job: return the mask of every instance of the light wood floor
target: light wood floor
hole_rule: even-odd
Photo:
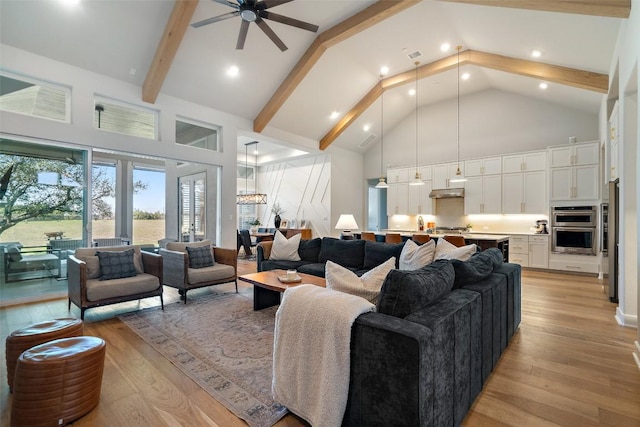
[[[640,373],[632,357],[635,330],[618,326],[614,319],[615,305],[609,303],[598,280],[588,277],[525,271],[523,275],[522,323],[464,421],[464,426],[589,426],[593,425],[640,426]],[[108,341],[101,400],[97,408],[73,424],[79,426],[242,426],[246,424],[234,416],[118,320],[116,316],[121,313],[158,304],[156,298],[90,310],[85,315],[85,334],[99,336]],[[66,299],[9,307],[0,310],[1,346],[4,354],[4,339],[10,331],[34,322],[68,315]],[[0,374],[0,425],[8,425],[11,399],[6,382],[6,369],[3,362]],[[209,292],[234,292],[233,285],[222,285],[189,293],[190,299]],[[276,424],[280,426],[305,426],[304,422],[291,414]],[[255,261],[240,260],[240,274],[255,272]],[[176,289],[165,288],[165,303],[177,301]],[[79,310],[72,306],[71,314],[79,317]]]

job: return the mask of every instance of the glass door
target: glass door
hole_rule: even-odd
[[[199,241],[205,239],[206,209],[206,173],[199,173],[197,174],[179,177],[179,184],[180,198],[179,202],[180,234],[183,242],[189,242]]]

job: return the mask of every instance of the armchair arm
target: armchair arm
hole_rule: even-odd
[[[262,271],[261,266],[263,261],[268,260],[270,256],[271,249],[274,241],[264,241],[257,244],[256,250],[257,252],[257,271],[260,272]]]
[[[68,282],[68,297],[73,303],[79,307],[82,307],[82,302],[86,300],[86,291],[87,269],[86,263],[77,258],[73,255],[70,255],[67,260]]]
[[[237,276],[237,251],[233,249],[230,249],[218,247],[213,246],[213,253],[215,262],[228,265],[233,266]]]
[[[160,249],[159,252],[162,259],[162,283],[175,287],[182,288],[187,283],[188,265],[188,258],[186,253],[164,249]]]
[[[159,278],[160,285],[164,284],[163,283],[163,261],[162,257],[158,254],[148,252],[144,251],[141,251],[144,272],[150,274]]]

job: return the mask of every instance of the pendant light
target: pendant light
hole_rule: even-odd
[[[385,180],[384,174],[383,163],[383,148],[384,130],[383,121],[384,113],[383,108],[384,88],[382,87],[383,74],[380,75],[380,83],[382,92],[380,97],[381,101],[380,116],[381,114],[380,123],[380,176],[379,181],[374,188],[381,189],[385,189],[389,187]]]
[[[248,188],[247,184],[248,180],[248,156],[247,154],[248,146],[253,145],[257,145],[259,141],[253,141],[245,144],[245,194],[237,194],[237,205],[242,205],[267,204],[267,195],[262,193],[255,192],[250,194],[248,192]],[[257,189],[257,155],[256,153],[254,172],[255,182],[255,186],[254,191],[258,190]]]
[[[413,179],[408,184],[412,186],[416,186],[425,185],[425,183],[421,180],[420,175],[418,171],[418,66],[420,62],[416,60],[415,65],[415,163],[415,175]]]
[[[460,115],[460,58],[459,58],[461,46],[457,46],[457,168],[455,176],[448,181],[454,183],[466,182],[467,180],[462,173],[460,167],[459,149],[460,145],[460,139],[459,135],[460,121],[459,117]]]

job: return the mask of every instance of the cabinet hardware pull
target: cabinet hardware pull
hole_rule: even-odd
[[[571,269],[575,269],[580,270],[581,268],[580,266],[576,266],[566,265],[566,268]]]

